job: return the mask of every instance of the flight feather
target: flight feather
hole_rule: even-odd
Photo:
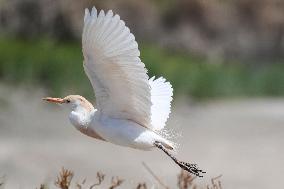
[[[150,88],[147,72],[144,65],[139,58],[140,54],[137,43],[134,36],[118,15],[114,15],[111,10],[106,13],[103,10],[98,13],[94,7],[91,12],[91,14],[87,8],[85,12],[83,35],[82,40],[84,60],[84,68],[87,75],[90,80],[95,92],[96,100],[96,107],[100,114],[115,118],[129,119],[136,122],[145,127],[151,128],[151,105],[152,107]]]

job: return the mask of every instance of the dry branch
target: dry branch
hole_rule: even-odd
[[[99,185],[104,181],[105,175],[103,173],[99,172],[97,172],[97,178],[98,182],[92,185],[91,185],[89,189],[93,189],[94,187]]]
[[[124,180],[119,178],[120,177],[112,177],[112,181],[111,179],[112,184],[109,188],[109,189],[113,189],[119,186],[123,183]]]
[[[55,184],[58,188],[63,189],[69,189],[70,185],[74,175],[73,172],[67,169],[66,169],[63,167],[57,178],[57,181],[56,179]]]
[[[193,180],[197,178],[195,175],[194,177],[186,171],[182,170],[181,170],[180,174],[178,176],[178,185],[179,189],[187,189],[191,186],[193,187],[191,188],[196,188],[196,185],[193,184]]]
[[[75,188],[80,189],[87,189],[86,183],[86,179],[79,183],[77,183],[71,187],[71,182],[74,176],[73,172],[63,167],[59,173],[56,180],[54,184],[59,188],[62,189],[71,189]],[[177,185],[179,189],[194,189],[205,188],[198,185],[196,185],[194,181],[197,177],[192,175],[187,172],[183,170],[181,170],[181,171],[177,178]],[[212,178],[210,184],[206,185],[206,189],[222,189],[220,178],[223,176],[221,175]],[[142,163],[145,168],[164,189],[170,189],[169,187],[165,185],[157,175],[143,162]],[[112,177],[111,180],[110,186],[106,188],[113,189],[114,189],[119,186],[124,182],[124,180],[118,177]],[[97,172],[97,182],[89,187],[89,189],[93,189],[97,186],[101,185],[102,183],[105,179],[106,175],[100,172]],[[137,186],[134,188],[139,189],[147,189],[147,186],[145,182],[139,182]],[[48,185],[42,184],[39,189],[48,189]],[[0,183],[0,189],[2,184],[3,185],[4,185],[4,181]]]
[[[139,183],[136,188],[137,189],[147,189],[147,187],[146,183]]]
[[[208,185],[207,184],[207,189],[222,189],[221,181],[219,179],[223,176],[221,175],[218,176],[213,178],[212,177],[211,182],[212,186],[211,187]]]

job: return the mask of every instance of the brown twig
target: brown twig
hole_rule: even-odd
[[[86,177],[81,183],[76,183],[76,187],[79,189],[83,189],[82,188],[86,181]]]
[[[99,172],[97,172],[97,178],[98,182],[92,185],[91,185],[89,189],[93,189],[94,187],[99,185],[104,181],[105,175],[103,173]]]
[[[188,171],[181,170],[180,174],[178,176],[178,185],[179,189],[187,189],[191,186],[193,186],[193,188],[196,188],[196,185],[193,184],[193,180],[197,178],[197,176],[194,176],[194,177],[187,172]]]
[[[63,189],[69,189],[69,187],[74,175],[73,172],[67,169],[66,169],[63,167],[57,178],[57,181],[56,179],[55,184],[58,188]]]
[[[136,188],[137,189],[147,189],[147,187],[146,183],[139,183]]]
[[[142,164],[146,170],[150,173],[161,186],[166,189],[169,189],[169,187],[165,185],[157,175],[149,168],[145,162],[142,162]]]
[[[86,177],[82,182],[82,184],[85,184],[86,182]]]
[[[223,176],[221,175],[218,176],[211,179],[211,181],[212,187],[210,188],[215,189],[222,189],[221,181],[217,179],[219,179]],[[207,189],[210,189],[209,185],[207,185]],[[218,180],[217,184],[216,181],[216,180]]]
[[[109,189],[113,189],[119,186],[123,183],[124,180],[119,178],[120,177],[112,177],[112,181],[111,179],[112,184],[109,188]]]
[[[214,188],[218,189],[222,189],[221,182],[217,179],[220,179],[222,176],[222,174],[218,176],[211,179],[211,182],[213,186],[213,189],[216,189]],[[215,183],[216,180],[218,180],[218,184]]]

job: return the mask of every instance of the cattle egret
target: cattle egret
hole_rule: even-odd
[[[140,54],[137,43],[134,36],[129,29],[121,19],[119,15],[115,14],[110,10],[106,13],[102,10],[98,13],[94,6],[90,13],[88,9],[85,10],[84,25],[82,38],[83,54],[84,57],[83,66],[95,92],[96,102],[95,107],[83,97],[78,95],[70,95],[64,98],[57,98],[47,97],[42,99],[49,102],[58,103],[70,107],[71,111],[69,117],[70,121],[79,131],[88,136],[104,141],[123,146],[144,150],[149,150],[154,148],[158,148],[162,150],[177,164],[183,169],[191,173],[201,177],[201,173],[205,173],[194,164],[187,163],[177,160],[168,150],[174,150],[174,144],[169,140],[158,133],[163,129],[169,116],[173,92],[172,85],[162,77],[155,79],[155,77],[149,78],[144,63],[139,59]]]

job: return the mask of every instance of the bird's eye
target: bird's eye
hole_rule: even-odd
[[[66,100],[67,103],[71,103],[70,102],[69,98],[68,100]]]

